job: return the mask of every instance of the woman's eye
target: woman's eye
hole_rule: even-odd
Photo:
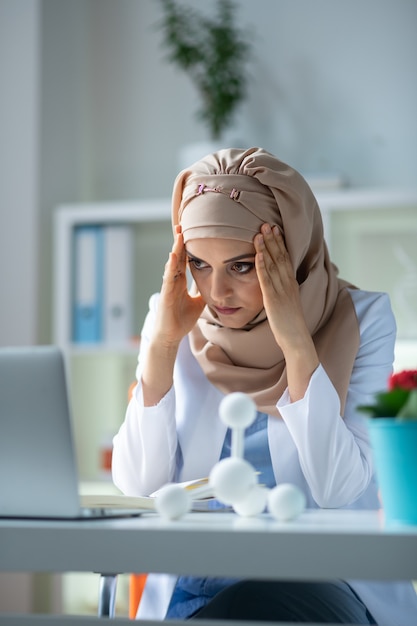
[[[233,264],[232,269],[234,271],[239,274],[246,274],[253,270],[255,265],[251,262],[237,262]]]
[[[195,258],[189,257],[188,260],[188,262],[191,268],[194,268],[195,270],[199,270],[207,268],[208,266],[207,264],[200,260]]]

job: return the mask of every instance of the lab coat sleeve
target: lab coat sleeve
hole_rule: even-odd
[[[178,444],[175,417],[175,391],[173,386],[156,406],[150,407],[144,407],[143,403],[141,383],[141,367],[149,342],[149,337],[157,306],[157,296],[152,296],[150,303],[150,309],[143,328],[136,375],[138,382],[133,391],[132,397],[128,405],[124,421],[113,441],[112,475],[114,484],[126,495],[149,495],[163,485],[174,480],[175,473],[177,448]]]
[[[321,507],[334,508],[349,505],[362,495],[370,483],[373,473],[372,455],[367,432],[366,417],[356,409],[359,405],[370,403],[375,393],[386,388],[388,377],[392,369],[396,328],[388,297],[384,294],[368,294],[364,292],[352,293],[360,328],[360,346],[354,365],[343,419],[340,414],[340,402],[335,389],[321,364],[314,372],[304,398],[291,404],[287,389],[277,406],[296,446],[302,471],[316,503]]]

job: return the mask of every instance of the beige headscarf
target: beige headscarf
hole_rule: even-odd
[[[347,283],[337,278],[337,268],[331,263],[324,239],[321,215],[314,195],[301,175],[293,169],[262,149],[252,148],[247,150],[227,149],[211,154],[179,173],[174,184],[172,203],[172,225],[181,224],[185,242],[191,239],[220,237],[252,242],[262,223],[277,224],[283,231],[286,245],[300,288],[301,301],[307,325],[312,336],[320,359],[339,395],[343,412],[350,378],[359,343],[358,322],[350,295],[346,289]],[[276,404],[286,387],[286,373],[284,357],[273,336],[264,310],[244,329],[230,329],[221,326],[215,313],[206,306],[190,336],[191,349],[209,380],[224,393],[243,391],[252,397],[261,411],[278,416]]]

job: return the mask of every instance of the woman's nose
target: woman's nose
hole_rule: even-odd
[[[221,272],[217,272],[213,271],[211,278],[211,298],[215,301],[219,301],[223,298],[228,295],[232,292],[232,288],[229,277],[225,273]]]

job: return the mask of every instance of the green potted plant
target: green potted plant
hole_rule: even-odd
[[[388,390],[376,394],[375,399],[375,403],[371,405],[364,405],[359,408],[373,418],[397,418],[402,420],[417,419],[417,370],[404,370],[400,372],[392,374],[388,381]]]
[[[368,415],[368,427],[383,506],[386,524],[408,524],[417,525],[417,374],[417,370],[405,370],[398,373],[392,374],[388,381],[388,390],[376,394],[374,404],[358,407]]]
[[[250,47],[247,36],[237,28],[236,5],[230,0],[217,0],[217,16],[211,17],[201,14],[194,8],[181,6],[174,0],[160,0],[163,8],[163,19],[161,23],[164,38],[163,43],[168,52],[168,59],[188,74],[198,90],[201,100],[201,106],[197,112],[198,117],[207,125],[212,140],[219,140],[230,123],[235,111],[246,95],[247,78],[245,65],[249,57]]]

